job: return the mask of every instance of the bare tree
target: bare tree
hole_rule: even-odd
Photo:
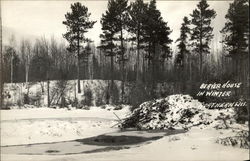
[[[30,62],[32,58],[32,46],[30,41],[28,40],[24,40],[24,38],[21,42],[21,60],[24,64],[25,70],[25,83],[27,90],[27,94],[29,93],[29,89],[28,84],[29,80],[29,76]]]
[[[14,35],[11,35],[10,39],[9,40],[9,44],[10,46],[13,50],[12,49],[10,55],[11,53],[11,72],[10,75],[11,73],[10,79],[11,77],[11,83],[13,83],[13,78],[14,72],[13,74],[13,69],[14,63],[13,65],[15,50],[16,52],[15,48],[16,44],[16,40]]]

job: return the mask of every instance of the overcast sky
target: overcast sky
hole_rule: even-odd
[[[61,23],[65,18],[64,16],[66,12],[70,11],[70,4],[77,1],[20,1],[2,1],[1,4],[2,19],[3,27],[6,29],[3,31],[9,31],[17,33],[20,35],[29,37],[35,37],[44,36],[49,38],[53,35],[56,39],[61,40],[62,38],[62,34],[66,32],[66,27]],[[181,25],[184,16],[189,16],[194,8],[196,8],[198,1],[165,1],[157,1],[157,7],[161,12],[163,18],[168,24],[173,31],[170,36],[174,41],[178,38],[179,34],[179,29]],[[99,37],[101,30],[100,20],[102,13],[104,13],[107,7],[107,1],[104,0],[100,1],[88,1],[80,1],[82,4],[88,7],[91,14],[90,20],[97,20],[97,22],[87,35],[90,38],[96,42],[94,43],[99,43]],[[219,34],[219,32],[224,25],[225,21],[225,15],[229,7],[229,3],[232,1],[208,1],[210,8],[213,8],[217,14],[216,18],[213,22],[214,30],[215,35]],[[216,36],[214,40],[218,41],[220,37]],[[4,41],[6,41],[7,37],[3,37]]]

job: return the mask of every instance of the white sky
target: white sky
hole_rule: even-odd
[[[56,39],[61,40],[62,38],[62,34],[66,31],[66,27],[61,23],[65,18],[64,16],[66,12],[70,11],[70,4],[77,1],[67,0],[69,1],[24,1],[20,0],[18,1],[10,0],[8,1],[6,0],[1,2],[1,7],[3,28],[5,28],[20,34],[24,37],[27,35],[35,37],[44,36],[49,38],[53,35]],[[178,38],[179,34],[179,29],[182,22],[183,17],[191,14],[193,9],[196,8],[198,1],[157,1],[157,7],[161,12],[163,19],[168,22],[168,24],[173,31],[170,36],[174,41]],[[101,30],[100,20],[102,13],[104,13],[107,7],[107,0],[97,1],[84,1],[80,1],[83,5],[87,6],[91,14],[90,20],[97,20],[97,22],[94,26],[94,28],[90,30],[87,36],[93,40],[97,43],[99,43],[99,37]],[[214,30],[215,35],[218,34],[224,25],[225,21],[225,15],[229,7],[230,1],[208,1],[210,8],[213,8],[217,14],[216,18],[213,22]],[[220,37],[215,37],[215,40],[218,41]],[[7,37],[3,37],[3,39],[7,39]]]

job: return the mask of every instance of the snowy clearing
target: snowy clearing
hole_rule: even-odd
[[[233,120],[229,120],[228,125],[233,128],[226,129],[222,120],[216,120],[221,114],[232,116],[234,111],[226,109],[222,110],[215,109],[213,110],[205,109],[203,105],[197,101],[186,95],[172,95],[168,100],[169,104],[163,100],[158,100],[150,106],[145,106],[145,109],[153,110],[160,105],[166,104],[174,107],[166,118],[175,118],[177,123],[180,116],[185,113],[176,110],[199,108],[198,114],[209,114],[206,119],[212,121],[209,125],[203,124],[193,127],[188,128],[189,130],[184,133],[166,134],[168,133],[154,131],[151,133],[143,131],[122,131],[117,127],[118,119],[128,118],[131,114],[129,106],[125,106],[120,110],[114,110],[115,106],[106,105],[105,109],[100,107],[91,107],[87,110],[73,108],[69,109],[35,108],[29,108],[5,110],[1,110],[1,145],[3,149],[1,155],[1,160],[8,161],[25,160],[39,160],[43,161],[52,160],[60,160],[69,161],[74,160],[78,161],[85,160],[160,160],[245,160],[249,158],[249,149],[240,148],[237,146],[226,146],[216,143],[217,139],[229,136],[237,135],[237,129],[241,130],[243,129],[247,130],[247,124],[238,124]],[[79,142],[75,139],[87,139],[99,135],[105,135],[104,139],[111,138],[111,145],[103,145],[97,140],[100,143],[93,145]],[[125,143],[119,146],[112,143],[115,138],[128,140],[134,137],[140,139],[144,138],[145,142],[140,142],[130,145]],[[195,125],[200,117],[195,117],[190,123]],[[157,137],[157,139],[146,140],[147,137]],[[151,104],[149,102],[143,105]],[[179,98],[184,98],[188,101]],[[157,119],[159,117],[152,117]]]
[[[112,113],[115,112],[119,117],[124,118],[129,112],[128,107],[121,110],[109,110],[92,107],[91,110],[80,110],[76,109],[72,110],[60,109],[50,109],[46,108],[30,109],[2,110],[1,113],[2,118],[1,129],[3,129],[1,135],[2,141],[1,145],[11,145],[35,143],[50,142],[63,141],[84,138],[106,133],[117,132],[118,128],[111,128],[116,122],[117,117]],[[33,155],[1,154],[1,161],[15,160],[65,160],[71,161],[72,160],[146,160],[216,160],[244,160],[249,158],[248,149],[242,149],[235,147],[225,146],[215,143],[216,138],[225,136],[230,134],[231,131],[223,129],[217,130],[213,128],[201,129],[197,128],[193,128],[186,133],[166,136],[161,139],[153,141],[149,144],[139,146],[135,146],[129,149],[116,150],[112,151],[112,155],[108,152],[102,152],[86,154],[62,155]],[[59,147],[68,147],[67,144],[63,146],[61,142]],[[178,148],[178,153],[175,152]]]

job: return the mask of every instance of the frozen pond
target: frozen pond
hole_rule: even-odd
[[[66,155],[86,153],[92,153],[108,151],[117,150],[127,149],[140,146],[151,143],[151,141],[159,139],[163,137],[163,136],[176,134],[185,132],[182,130],[166,130],[162,131],[122,131],[100,135],[92,137],[70,141],[57,142],[51,143],[43,143],[35,144],[19,145],[5,146],[1,147],[2,154],[9,154],[30,155]]]

